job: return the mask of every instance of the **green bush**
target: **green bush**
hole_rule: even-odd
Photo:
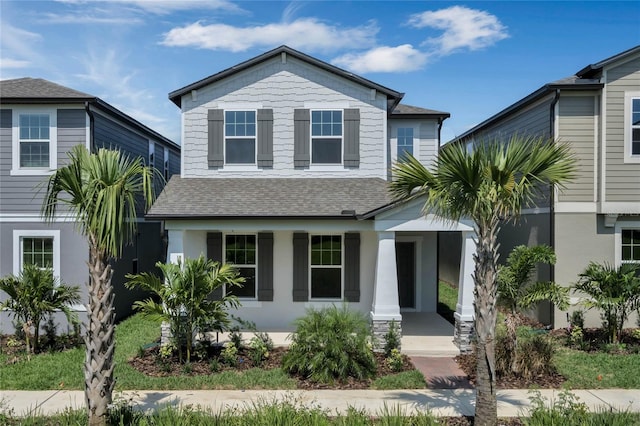
[[[340,309],[335,306],[319,310],[309,309],[305,316],[296,320],[296,332],[291,336],[292,344],[283,359],[283,367],[289,374],[298,374],[320,383],[331,383],[336,380],[343,381],[350,377],[358,379],[364,379],[372,377],[375,373],[376,369],[375,361],[368,340],[370,334],[368,321],[361,313],[349,310],[345,304]]]
[[[509,344],[511,341],[506,335],[500,335],[497,337],[496,352],[496,367],[498,376],[503,377],[510,374],[514,374],[521,377],[529,379],[539,375],[553,373],[555,369],[552,363],[552,359],[555,353],[556,349],[553,343],[547,336],[538,334],[531,334],[528,336],[519,338],[517,342],[517,347],[514,358],[505,356],[505,352],[512,349]]]
[[[389,329],[384,337],[384,349],[385,357],[390,357],[394,349],[399,350],[401,342],[400,335],[398,331],[398,326],[395,320],[392,320],[390,324]]]

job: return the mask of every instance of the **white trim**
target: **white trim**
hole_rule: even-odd
[[[387,113],[385,109],[379,112],[382,117],[381,119],[383,123],[382,130],[383,128],[383,140],[385,141],[385,145],[382,153],[383,155],[383,164],[382,173],[380,177],[384,180],[390,179],[391,175],[391,163],[388,157],[388,154],[391,154],[391,142],[389,136],[389,123],[387,117]],[[387,150],[387,143],[389,148]]]
[[[594,98],[594,137],[593,156],[594,154],[593,163],[593,174],[594,178],[593,183],[593,201],[596,202],[598,201],[598,190],[597,192],[598,184],[597,174],[598,172],[598,140],[600,119],[599,102],[597,94]]]
[[[601,202],[600,214],[601,213],[626,214],[640,214],[640,202]]]
[[[633,163],[640,164],[640,154],[632,155],[631,151],[632,131],[632,122],[631,118],[633,110],[632,105],[633,99],[640,99],[640,91],[627,91],[624,96],[624,105],[623,109],[624,117],[624,163]]]
[[[0,223],[8,222],[23,223],[44,223],[46,222],[39,213],[0,213]],[[61,222],[76,222],[75,216],[68,214],[57,214],[51,221],[56,223]]]
[[[226,172],[226,173],[247,172],[263,172],[263,169],[257,167],[257,163],[253,164],[249,163],[232,163],[230,164],[225,164],[223,168],[219,169],[217,172],[222,174]]]
[[[181,149],[180,154],[180,177],[185,179],[185,159],[186,155],[185,154],[187,145],[185,145],[186,141],[185,132],[185,120],[184,103],[182,103],[183,107],[181,109],[181,115],[180,119],[181,123],[181,132],[180,130],[181,137],[181,141],[180,145]]]
[[[616,267],[622,265],[622,242],[621,231],[624,229],[640,229],[640,221],[626,221],[622,222],[617,220],[615,227],[614,236],[614,258]]]
[[[555,202],[555,213],[568,213],[572,212],[581,213],[597,213],[597,203],[593,202]]]
[[[85,137],[85,146],[88,152],[92,153],[91,152],[92,147],[91,146],[91,121],[89,116],[90,115],[86,113],[86,109],[85,112],[85,124],[86,128]]]
[[[60,257],[61,253],[60,248],[60,230],[25,230],[13,229],[13,274],[17,276],[21,272],[22,266],[22,239],[25,237],[48,238],[53,238],[53,272],[56,277],[60,278]]]
[[[310,171],[325,172],[343,172],[349,173],[353,172],[342,164],[328,164],[322,163],[320,164],[310,164],[309,169]]]
[[[423,285],[422,278],[422,252],[423,236],[399,236],[396,233],[395,242],[410,242],[414,243],[414,263],[415,267],[414,274],[415,274],[414,281],[414,308],[404,308],[400,307],[400,312],[422,312],[422,289]]]
[[[607,134],[608,125],[607,120],[607,112],[606,103],[608,88],[607,69],[603,69],[601,81],[605,84],[602,89],[601,102],[601,119],[602,125],[601,132],[601,154],[600,181],[601,189],[600,202],[605,205],[606,199],[606,156]]]
[[[12,140],[11,144],[12,154],[12,165],[10,173],[11,176],[42,176],[51,175],[57,168],[57,108],[54,106],[49,107],[24,105],[25,106],[16,107],[12,109]],[[21,114],[45,114],[49,116],[49,166],[46,168],[36,168],[20,167],[20,122],[19,118]]]

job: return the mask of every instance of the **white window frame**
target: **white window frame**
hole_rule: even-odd
[[[399,161],[402,157],[401,147],[402,149],[407,145],[400,145],[400,136],[399,134],[401,129],[406,131],[407,130],[411,130],[411,155],[415,157],[416,156],[415,147],[415,131],[414,127],[410,126],[399,126],[396,130],[396,157]]]
[[[12,168],[9,175],[15,176],[17,175],[30,176],[42,176],[52,174],[57,168],[57,108],[27,107],[22,107],[12,108]],[[44,114],[49,115],[49,166],[45,168],[21,167],[20,164],[20,115],[26,114]]]
[[[53,273],[55,277],[60,278],[60,230],[13,230],[13,274],[16,276],[20,274],[22,270],[23,250],[23,238],[53,238]]]
[[[258,237],[256,233],[232,232],[234,233],[229,233],[223,234],[223,257],[226,264],[227,236],[255,236],[255,264],[232,264],[240,268],[249,268],[251,267],[255,269],[255,282],[254,297],[242,297],[238,296],[238,299],[242,301],[257,301],[258,299],[257,295],[258,291]],[[226,284],[223,288],[224,295],[227,293]]]
[[[164,168],[163,174],[166,182],[169,178],[169,151],[168,147],[164,147],[164,164],[163,162]]]
[[[324,108],[313,108],[309,109],[309,145],[310,166],[323,166],[327,167],[336,166],[342,166],[344,163],[344,132],[345,128],[344,117],[344,108],[328,107]],[[340,146],[340,162],[332,163],[327,163],[313,162],[313,146],[314,138],[321,139],[338,139],[337,136],[313,136],[313,112],[319,112],[326,111],[341,111],[341,134],[339,138],[341,143]]]
[[[627,263],[622,261],[622,230],[640,230],[640,221],[616,221],[615,225],[614,240],[614,252],[615,262],[616,266],[620,266],[623,263]]]
[[[344,234],[340,233],[316,233],[309,235],[308,258],[309,267],[308,274],[308,279],[309,285],[308,289],[309,293],[309,301],[313,302],[334,301],[339,301],[344,299],[344,267],[345,257]],[[313,237],[319,237],[330,236],[340,236],[341,264],[339,265],[340,271],[340,297],[336,298],[328,298],[324,297],[322,298],[313,297],[312,269],[333,269],[337,268],[337,265],[312,265],[312,241]]]
[[[258,109],[252,108],[230,108],[223,111],[224,116],[223,125],[224,130],[223,133],[223,148],[224,168],[236,168],[240,169],[245,168],[257,168],[258,134],[258,122],[257,124]],[[226,116],[226,112],[254,112],[255,121],[254,124],[255,133],[253,137],[254,141],[254,149],[253,162],[249,163],[228,163],[226,155],[227,149],[227,139],[248,139],[252,136],[228,136],[226,130],[227,121]]]
[[[632,121],[632,104],[634,99],[640,99],[640,91],[633,91],[629,92],[625,92],[624,107],[624,163],[640,163],[640,154],[632,155],[632,128],[640,128],[640,126],[633,126]]]
[[[621,226],[620,233],[620,263],[625,263],[640,264],[640,260],[626,260],[622,259],[622,250],[623,246],[622,237],[622,232],[625,231],[640,231],[640,227]]]

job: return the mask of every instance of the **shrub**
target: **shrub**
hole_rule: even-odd
[[[582,310],[576,310],[571,313],[570,320],[569,320],[571,328],[578,327],[581,329],[584,329],[584,311]]]
[[[220,369],[221,369],[219,360],[216,358],[211,358],[209,362],[209,368],[212,373],[216,373],[220,371]]]
[[[404,364],[404,360],[402,356],[400,351],[396,348],[395,348],[390,351],[390,354],[386,358],[386,362],[389,368],[394,371],[398,372],[402,370]]]
[[[369,333],[369,327],[368,320],[361,313],[349,310],[344,304],[340,309],[334,306],[319,310],[309,309],[305,316],[296,320],[296,332],[290,337],[292,341],[289,350],[283,359],[283,368],[291,374],[298,374],[317,382],[326,383],[331,383],[336,380],[343,381],[350,377],[358,379],[371,378],[375,373],[376,368],[374,357],[368,341]]]
[[[25,333],[25,339],[27,346],[27,351],[35,353],[38,351],[40,324],[45,316],[59,310],[63,312],[70,323],[76,321],[76,315],[70,310],[69,305],[80,302],[80,296],[79,287],[66,285],[62,283],[54,276],[52,268],[41,268],[37,265],[25,264],[22,270],[18,276],[10,275],[0,280],[0,289],[7,294],[8,299],[0,304],[0,309],[9,309],[9,314],[22,323]],[[33,328],[33,339],[31,339],[30,332]]]
[[[398,326],[395,320],[392,320],[389,326],[389,330],[387,332],[384,337],[384,349],[385,357],[390,357],[392,352],[394,349],[399,350],[401,341],[400,336],[398,332]]]
[[[269,357],[269,350],[266,343],[260,337],[254,336],[251,340],[249,344],[250,352],[250,356],[253,362],[254,366],[260,366],[264,360]]]
[[[224,348],[221,354],[222,362],[228,366],[233,367],[237,366],[238,360],[238,349],[233,345],[229,345]]]
[[[498,376],[505,376],[511,373],[524,378],[530,379],[538,375],[551,373],[555,371],[552,361],[556,349],[551,340],[546,336],[538,334],[533,334],[528,337],[518,339],[518,346],[515,352],[515,357],[511,359],[503,355],[509,349],[511,340],[507,337],[503,335],[498,336],[496,347],[496,367]]]

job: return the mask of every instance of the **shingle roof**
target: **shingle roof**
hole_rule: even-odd
[[[151,218],[225,218],[234,217],[243,218],[259,217],[290,218],[343,217],[350,218],[356,215],[360,215],[389,204],[392,200],[387,189],[387,182],[379,178],[184,178],[174,175],[147,214]]]
[[[391,117],[396,118],[405,116],[409,116],[413,117],[418,116],[432,116],[441,117],[445,118],[450,117],[450,113],[429,109],[419,107],[405,104],[398,104],[395,108],[391,113]]]
[[[39,78],[34,78],[26,77],[17,79],[5,80],[0,81],[0,96],[3,100],[12,99],[53,99],[57,100],[64,99],[68,99],[76,101],[92,100],[97,97]]]

